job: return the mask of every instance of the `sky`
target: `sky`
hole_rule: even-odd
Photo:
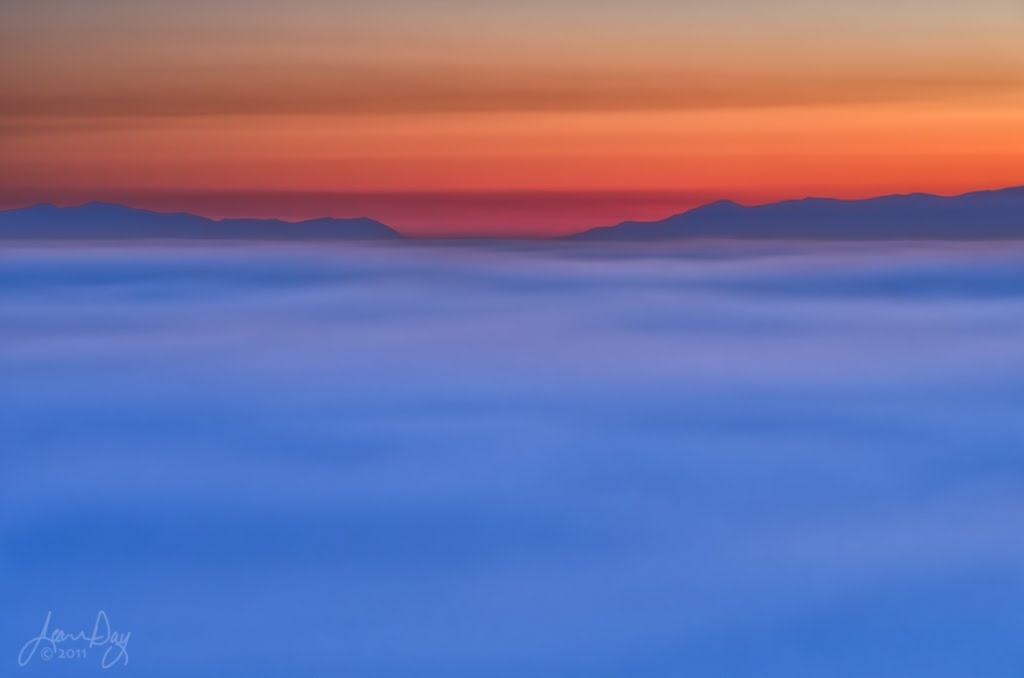
[[[312,0],[3,0],[0,17],[0,209],[47,202],[69,205],[98,199],[213,216],[300,218],[370,216],[412,235],[557,235],[632,219],[658,219],[719,198],[752,204],[813,195],[853,198],[913,190],[946,194],[1024,184],[1024,8],[1019,0],[549,0],[378,0],[371,2]]]

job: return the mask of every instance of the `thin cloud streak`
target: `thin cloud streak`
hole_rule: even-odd
[[[78,81],[58,89],[26,82],[0,102],[0,118],[37,117],[119,117],[251,115],[316,115],[507,112],[574,112],[731,109],[923,101],[947,101],[1024,92],[1024,74],[1016,72],[922,74],[894,73],[878,77],[861,74],[794,75],[663,70],[592,72],[567,70],[532,73],[474,67],[390,69],[322,66],[249,70],[238,73],[208,69],[204,72],[155,74],[151,80],[128,78],[111,82]]]

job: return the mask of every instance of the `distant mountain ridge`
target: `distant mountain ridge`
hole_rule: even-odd
[[[319,219],[292,223],[273,219],[234,219],[216,220],[185,213],[162,213],[105,203],[90,203],[82,206],[63,208],[45,205],[0,212],[0,239],[102,239],[245,239],[268,240],[359,240],[398,239],[402,235],[385,225],[370,219]]]
[[[1024,186],[945,197],[919,193],[858,200],[811,198],[747,207],[728,201],[715,202],[656,222],[627,221],[615,226],[597,228],[563,238],[576,241],[649,241],[687,239],[788,239],[854,241],[861,240],[994,240],[1024,239]],[[90,203],[82,206],[61,208],[49,204],[0,212],[0,240],[91,240],[182,239],[273,240],[393,240],[405,237],[382,223],[367,218],[347,219],[324,218],[292,223],[275,219],[211,219],[187,213],[162,213],[105,203]]]
[[[932,239],[957,240],[1024,239],[1024,186],[999,190],[975,192],[952,197],[944,197],[920,193],[888,196],[862,200],[845,200],[813,198],[780,202],[761,206],[745,207],[729,201],[717,202],[656,222],[625,222],[615,226],[593,229],[567,238],[574,240],[601,241],[643,241],[669,239],[796,239],[819,240],[897,240]]]

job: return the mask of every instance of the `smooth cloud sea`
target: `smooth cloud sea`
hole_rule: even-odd
[[[0,633],[11,663],[49,610],[64,628],[84,626],[101,610],[132,637],[130,671],[152,678],[190,676],[512,676],[726,676],[795,677],[1020,676],[1024,661],[1024,245],[942,244],[440,245],[397,244],[352,246],[16,245],[0,252]],[[75,675],[106,675],[95,660],[75,662]]]

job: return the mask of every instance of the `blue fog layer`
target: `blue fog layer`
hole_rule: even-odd
[[[16,661],[52,610],[51,628],[91,630],[99,610],[130,636],[128,672],[141,676],[566,677],[1020,677],[1024,664],[1024,245],[645,245],[388,246],[4,246],[0,266],[0,664],[26,675],[100,675],[101,647],[82,658]]]

